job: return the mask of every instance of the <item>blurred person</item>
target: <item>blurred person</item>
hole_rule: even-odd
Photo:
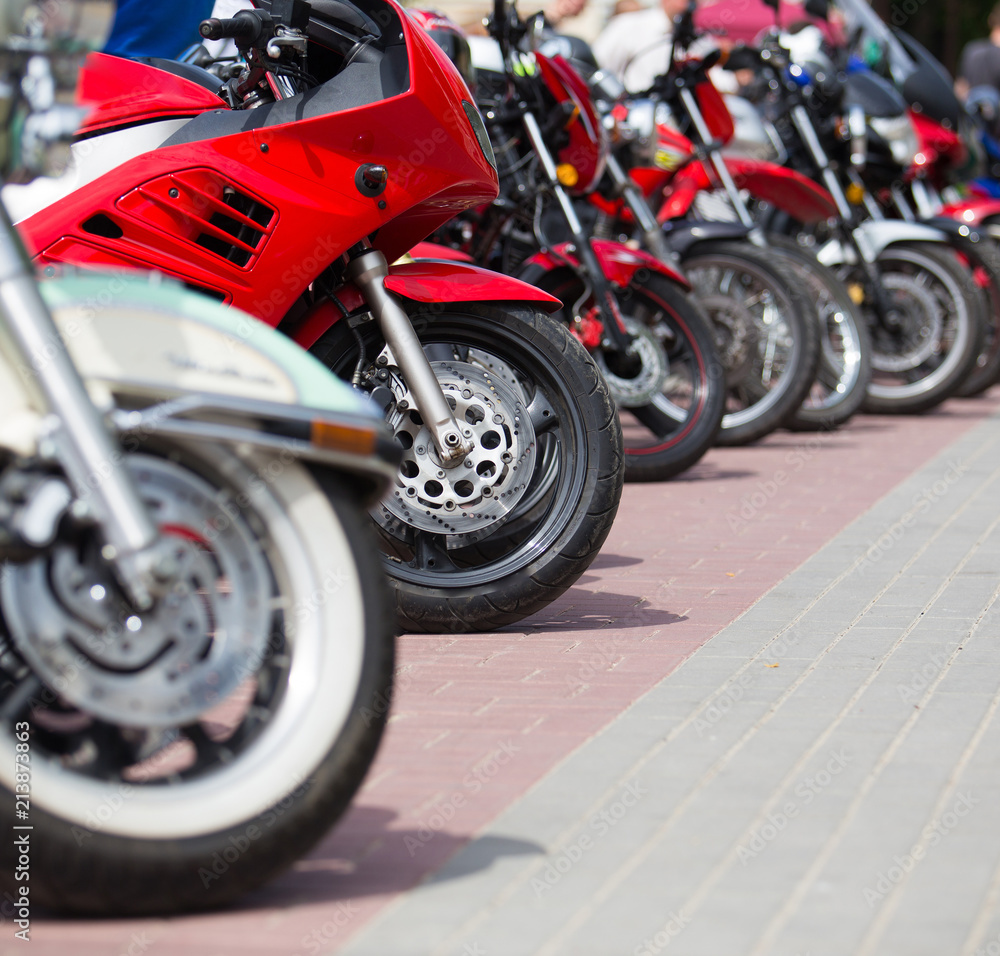
[[[1000,91],[1000,3],[996,3],[987,20],[990,31],[987,38],[972,41],[965,46],[961,55],[955,86],[955,92],[963,101],[971,88],[979,86],[990,86]]]
[[[612,17],[593,45],[593,51],[599,65],[617,77],[630,92],[641,92],[651,88],[656,77],[666,72],[673,36],[674,18],[687,10],[688,0],[660,0],[654,7]]]
[[[198,28],[200,22],[210,16],[214,0],[174,0],[170,3],[151,3],[145,0],[118,0],[112,29],[103,49],[104,53],[129,58],[152,57],[175,58],[191,45],[201,41]]]

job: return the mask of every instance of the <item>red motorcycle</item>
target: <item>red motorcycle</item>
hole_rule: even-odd
[[[577,217],[575,201],[593,188],[603,173],[609,145],[585,82],[563,57],[520,52],[534,26],[498,0],[489,24],[490,38],[469,38],[476,71],[476,97],[497,154],[501,194],[496,201],[463,214],[438,233],[437,239],[479,263],[521,278],[557,296],[562,306],[558,316],[593,354],[624,417],[626,477],[633,480],[661,480],[677,474],[697,461],[715,441],[723,411],[724,389],[720,365],[707,320],[687,294],[689,283],[675,268],[638,249],[592,237]],[[452,39],[455,33],[430,25],[432,36]]]
[[[228,82],[190,65],[93,57],[82,80],[82,97],[95,105],[74,147],[75,164],[60,196],[21,221],[22,234],[40,266],[50,272],[62,264],[158,270],[268,321],[378,401],[405,455],[394,487],[373,513],[403,629],[429,631],[490,630],[516,621],[548,604],[577,579],[596,555],[611,526],[621,492],[621,431],[611,398],[593,361],[565,328],[538,310],[558,309],[560,302],[524,283],[459,262],[392,263],[451,216],[496,196],[498,174],[483,122],[461,77],[443,53],[392,0],[261,1],[259,9],[201,24],[204,37],[234,38],[248,65]],[[205,355],[206,366],[226,365],[226,355]]]

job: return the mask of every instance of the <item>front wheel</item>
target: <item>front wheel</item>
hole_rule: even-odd
[[[725,373],[727,389],[726,411],[718,439],[720,445],[741,445],[756,441],[787,422],[804,401],[815,378],[819,356],[819,332],[813,316],[815,311],[799,279],[781,258],[746,243],[706,242],[698,244],[681,259],[684,270],[692,284],[694,296],[712,321]]]
[[[886,314],[881,316],[869,308],[873,348],[873,374],[864,406],[867,411],[882,413],[912,413],[928,410],[952,395],[971,372],[981,351],[984,326],[982,292],[948,247],[926,243],[901,243],[888,246],[877,259],[878,280],[887,300]]]
[[[566,330],[547,316],[523,308],[476,304],[413,308],[410,314],[417,335],[472,451],[454,467],[442,466],[407,383],[372,321],[358,326],[364,357],[346,322],[337,323],[313,346],[313,353],[345,379],[357,374],[386,409],[387,421],[405,452],[394,488],[373,511],[402,629],[431,633],[496,630],[542,609],[574,583],[592,562],[609,532],[621,497],[623,475],[621,426],[607,388],[590,356]]]
[[[218,906],[265,882],[307,851],[343,812],[372,760],[385,720],[393,667],[393,632],[377,555],[353,488],[280,456],[239,457],[223,449],[171,447],[127,457],[138,488],[182,571],[175,587],[148,612],[132,612],[101,558],[100,542],[91,528],[67,529],[47,553],[25,564],[6,565],[0,590],[3,617],[0,706],[0,817],[4,833],[28,833],[31,904],[93,915],[167,913]],[[19,893],[16,844],[7,838],[0,853],[0,886],[9,900]]]

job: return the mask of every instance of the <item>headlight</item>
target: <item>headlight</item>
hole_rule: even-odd
[[[911,165],[919,148],[919,144],[914,126],[908,116],[903,115],[896,117],[876,117],[869,120],[872,130],[882,138],[887,143],[894,161],[899,165],[905,168]]]

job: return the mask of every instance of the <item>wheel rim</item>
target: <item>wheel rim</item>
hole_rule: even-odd
[[[533,434],[534,448],[524,460],[530,463],[530,477],[526,482],[518,472],[502,518],[488,523],[476,517],[465,523],[459,513],[437,531],[404,521],[384,508],[378,519],[387,570],[394,579],[416,585],[454,589],[484,586],[520,570],[548,552],[568,526],[583,495],[588,476],[587,436],[575,410],[578,402],[555,364],[521,332],[516,322],[511,329],[481,317],[449,314],[426,324],[420,338],[433,362],[475,372],[475,377],[495,376],[510,387],[506,400],[520,404]],[[341,374],[351,363],[341,355],[333,369]],[[395,488],[405,494],[405,483],[401,478]],[[440,358],[445,347],[452,352],[447,360]],[[398,383],[405,388],[405,383],[396,370]]]
[[[727,378],[732,374],[727,391],[726,413],[723,418],[723,429],[731,429],[752,422],[782,401],[793,381],[793,373],[801,355],[801,344],[796,340],[788,318],[793,306],[771,277],[752,262],[732,256],[714,254],[710,256],[694,256],[684,264],[685,272],[692,284],[694,293],[713,322],[724,364],[728,353]]]
[[[944,384],[953,376],[967,349],[971,332],[971,321],[962,289],[951,273],[935,260],[915,250],[890,247],[878,260],[880,280],[886,288],[896,291],[898,303],[907,309],[900,322],[900,332],[877,321],[872,322],[873,358],[873,378],[867,389],[870,396],[889,400],[916,398]],[[920,318],[920,309],[934,313]]]
[[[354,704],[364,650],[364,605],[350,544],[339,522],[310,511],[312,532],[323,536],[321,559],[318,541],[303,545],[304,531],[287,517],[320,493],[296,465],[279,462],[283,491],[262,481],[248,494],[254,473],[222,451],[205,451],[200,464],[210,461],[213,479],[226,474],[238,481],[223,498],[216,495],[214,523],[235,525],[259,545],[268,576],[268,592],[257,596],[267,609],[266,639],[255,655],[243,657],[245,679],[219,705],[201,713],[200,720],[176,727],[125,728],[58,702],[58,693],[40,688],[34,694],[46,709],[21,706],[0,738],[4,761],[0,781],[13,790],[14,739],[10,732],[16,719],[32,722],[32,803],[86,830],[136,838],[159,839],[194,837],[244,823],[292,793],[308,788],[308,777],[335,741]],[[336,579],[319,580],[318,568],[337,568]],[[261,459],[257,477],[268,474],[269,459]],[[278,765],[290,768],[290,775],[275,774]]]

